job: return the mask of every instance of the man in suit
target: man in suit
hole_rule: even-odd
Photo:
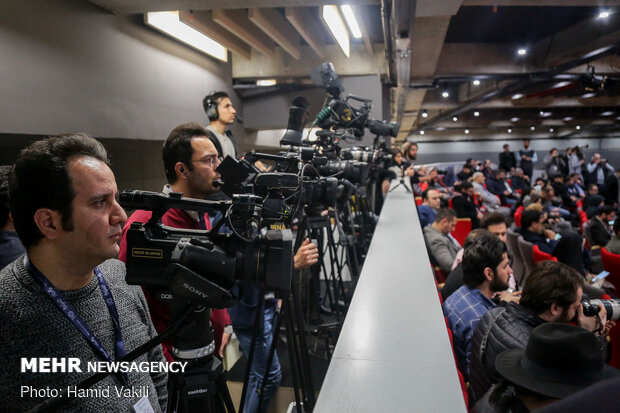
[[[428,251],[432,261],[444,271],[450,272],[452,267],[453,262],[461,246],[450,234],[455,228],[457,221],[457,217],[455,211],[449,208],[443,208],[438,211],[432,224],[424,228],[424,236]]]
[[[620,255],[620,220],[616,219],[613,226],[613,234],[610,240],[605,247],[609,252]]]
[[[435,219],[436,213],[440,207],[441,199],[439,193],[435,188],[429,188],[424,191],[422,195],[423,199],[423,204],[417,208],[422,229],[433,223]]]
[[[611,207],[607,205],[599,207],[596,214],[589,222],[589,229],[592,241],[594,245],[604,246],[611,240],[611,229],[608,223],[609,221],[613,221],[615,217],[615,213]]]

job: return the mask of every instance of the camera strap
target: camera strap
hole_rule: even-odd
[[[113,361],[111,357],[92,331],[79,315],[72,305],[66,299],[62,293],[54,287],[48,279],[35,267],[26,254],[24,257],[24,266],[29,273],[41,286],[43,290],[55,304],[75,326],[82,334],[93,349],[109,362]],[[118,311],[110,289],[99,268],[95,266],[94,271],[97,278],[100,290],[113,322],[115,329],[115,355],[117,360],[123,357],[126,353],[125,346],[121,331]],[[129,382],[127,374],[121,373],[120,376],[125,383]]]

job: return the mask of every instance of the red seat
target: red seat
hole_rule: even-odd
[[[601,258],[604,269],[610,273],[606,280],[613,284],[617,289],[620,289],[620,255],[609,252],[605,247],[601,247]]]
[[[544,261],[549,261],[549,260],[557,262],[558,260],[557,258],[548,253],[544,252],[539,249],[538,245],[534,244],[532,248],[532,254],[534,263],[537,264]]]
[[[524,210],[523,206],[519,206],[516,210],[514,214],[514,220],[515,224],[517,227],[521,227],[521,221]]]
[[[423,198],[420,196],[416,196],[415,199],[415,204],[416,206],[420,206],[423,202]]]
[[[454,209],[453,205],[453,201],[451,197],[448,201],[449,208]]]
[[[456,226],[454,230],[451,234],[463,247],[465,239],[472,229],[472,224],[470,218],[458,218]]]

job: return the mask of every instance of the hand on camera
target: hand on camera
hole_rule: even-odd
[[[306,238],[303,243],[298,250],[294,257],[294,269],[298,270],[301,269],[307,268],[318,262],[318,257],[319,255],[317,246],[315,244],[311,243],[309,238]]]

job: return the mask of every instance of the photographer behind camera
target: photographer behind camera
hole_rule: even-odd
[[[0,272],[0,331],[3,367],[0,373],[0,409],[13,411],[31,408],[65,390],[75,389],[75,385],[93,374],[86,372],[86,363],[112,362],[119,359],[156,335],[143,294],[139,287],[128,285],[125,281],[125,265],[114,259],[118,253],[117,244],[126,215],[116,200],[117,188],[104,146],[86,134],[56,136],[33,143],[19,154],[10,184],[10,204],[16,230],[27,251],[26,255],[19,258]],[[149,404],[155,412],[165,411],[167,398],[167,372],[151,373],[130,372],[110,375],[86,390],[92,392],[64,404],[63,411],[95,412],[110,411],[129,411],[137,405]],[[161,349],[157,347],[138,358],[138,362],[165,362]],[[61,363],[80,362],[81,371],[62,368],[50,362],[50,358]],[[124,389],[145,389],[142,396],[117,394]],[[30,367],[24,365],[25,358],[31,362]]]

